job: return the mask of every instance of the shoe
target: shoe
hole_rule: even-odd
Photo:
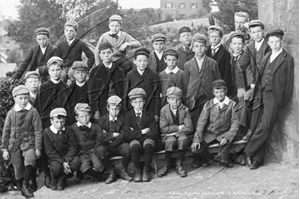
[[[51,188],[53,190],[57,190],[57,186],[58,180],[56,177],[52,177],[50,187],[48,188]]]
[[[21,190],[22,195],[26,197],[27,198],[33,198],[34,197],[33,193],[29,190],[29,186],[25,184],[24,180],[23,183]]]
[[[242,155],[238,155],[234,160],[234,162],[242,166],[244,166],[246,163],[245,157]]]
[[[165,163],[162,169],[159,170],[157,175],[158,177],[162,177],[166,175],[167,174],[169,169],[170,169],[170,164]]]
[[[262,165],[257,161],[255,159],[249,167],[252,171],[253,170],[258,168]]]
[[[125,167],[122,166],[120,169],[120,177],[124,180],[128,181],[132,181],[132,177],[128,175],[128,173],[126,171]]]
[[[64,174],[61,178],[60,176],[57,183],[57,190],[64,190],[66,185],[66,177]]]
[[[217,157],[217,158],[214,159],[214,161],[215,161],[222,165],[223,166],[230,168],[232,168],[232,163],[230,161],[222,159],[222,158]]]
[[[45,176],[44,180],[44,184],[47,188],[51,188],[50,183],[51,185],[51,180],[50,176]]]
[[[252,163],[252,159],[245,153],[244,156],[244,160],[245,158],[246,163],[248,166],[249,168]]]
[[[177,174],[181,177],[186,177],[187,175],[187,174],[182,165],[182,161],[178,160],[176,162],[176,170]]]
[[[109,184],[115,181],[116,177],[116,173],[115,173],[114,169],[110,169],[108,172],[109,174],[106,180],[105,181],[106,184]]]
[[[142,181],[145,182],[149,182],[151,179],[149,168],[144,167],[143,170]]]
[[[210,163],[206,158],[203,158],[200,163],[200,166],[203,167],[208,167]]]
[[[135,168],[135,173],[133,181],[136,182],[142,182],[141,169],[139,168]]]
[[[36,191],[37,191],[37,182],[35,181],[31,183],[29,187],[29,188],[32,193]]]
[[[192,168],[199,168],[201,166],[200,161],[200,159],[199,158],[194,156],[193,159],[193,161],[191,165]]]

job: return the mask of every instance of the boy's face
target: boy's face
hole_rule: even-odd
[[[225,99],[226,93],[225,89],[213,89],[213,93],[214,95],[218,100],[219,101],[221,102]]]
[[[18,105],[21,109],[25,108],[29,101],[29,95],[27,94],[20,94],[22,95],[18,95],[14,97],[14,100],[17,105],[18,103]]]
[[[109,104],[107,107],[108,111],[110,116],[114,118],[118,117],[119,114],[121,109],[119,105],[118,107],[118,104]]]
[[[54,118],[50,119],[51,124],[56,128],[54,129],[61,130],[62,130],[65,125],[66,119],[65,117],[52,117]]]
[[[77,34],[77,33],[74,27],[70,26],[66,26],[64,30],[64,34],[67,39],[68,40],[72,40]]]
[[[168,97],[167,100],[170,105],[172,109],[178,109],[178,108],[181,104],[181,98],[177,97]]]
[[[34,93],[37,92],[38,89],[40,85],[40,80],[37,78],[33,78],[29,77],[31,78],[27,78],[25,82],[25,84],[28,88],[30,91],[30,92]]]
[[[214,46],[218,45],[221,41],[220,32],[215,30],[216,31],[211,31],[209,34],[209,39],[211,44]]]
[[[270,47],[272,50],[272,52],[276,52],[280,50],[282,46],[282,39],[276,36],[269,36],[268,41],[268,43]]]
[[[176,56],[168,55],[166,56],[165,56],[164,60],[167,65],[167,67],[171,70],[173,70],[176,66],[177,62],[177,58]]]
[[[200,56],[200,57],[204,56],[206,47],[205,43],[195,41],[193,44],[193,51],[194,51],[196,56]]]
[[[78,111],[77,113],[77,117],[76,115],[75,118],[80,124],[85,125],[85,126],[89,124],[91,116],[89,112],[82,111]]]
[[[121,26],[119,22],[117,21],[113,21],[109,23],[109,28],[111,32],[111,33],[116,34],[118,34],[121,29]]]
[[[85,70],[74,70],[73,75],[75,79],[78,83],[84,83],[86,80],[87,75],[87,71]]]
[[[256,27],[251,27],[250,29],[250,33],[253,40],[257,41],[255,42],[260,42],[263,38],[263,30],[261,26],[254,26]]]
[[[62,70],[60,66],[57,64],[51,64],[53,65],[49,66],[48,72],[51,78],[57,81],[60,79]]]
[[[145,55],[137,55],[135,59],[133,61],[134,63],[140,71],[143,71],[147,68],[148,64],[148,57]]]
[[[112,62],[111,57],[112,53],[113,53],[112,49],[103,49],[105,50],[101,50],[99,54],[100,59],[105,63],[109,63]]]
[[[143,109],[145,103],[145,99],[141,97],[137,98],[136,98],[130,101],[131,104],[135,110],[139,111],[143,110]]]
[[[243,40],[240,38],[235,37],[233,38],[232,39],[230,44],[231,50],[232,48],[235,54],[236,54],[240,53],[243,47]]]
[[[158,53],[162,52],[165,46],[165,42],[161,41],[155,41],[154,40],[153,45],[154,50],[160,52]]]
[[[49,39],[47,35],[38,35],[37,34],[36,39],[40,47],[41,46],[43,48],[45,48],[49,43]]]
[[[189,32],[184,32],[180,34],[180,38],[179,38],[183,45],[190,45],[191,43],[192,34]]]

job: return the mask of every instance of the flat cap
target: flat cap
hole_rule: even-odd
[[[102,51],[100,50],[113,49],[113,46],[108,42],[103,42],[101,43],[100,43],[98,47],[99,51],[100,52]]]
[[[29,89],[24,85],[20,85],[16,87],[15,87],[12,92],[13,97],[17,96],[18,95],[25,94],[29,94]]]
[[[52,56],[54,57],[51,57],[48,61],[46,65],[47,65],[47,69],[51,64],[56,63],[61,64],[62,66],[63,61],[60,57],[56,56]]]
[[[35,30],[35,32],[36,35],[48,35],[48,37],[50,33],[49,29],[48,29],[44,27],[41,27]]]
[[[72,70],[83,71],[87,71],[88,69],[88,67],[86,63],[82,61],[75,61],[74,63],[73,61],[72,68],[71,66]]]
[[[40,77],[39,73],[36,71],[28,71],[25,75],[25,80],[29,78],[34,78],[39,79]]]
[[[267,39],[271,36],[279,36],[283,37],[284,35],[284,31],[280,29],[274,29],[276,30],[272,30],[267,33],[266,37]]]
[[[74,27],[77,32],[78,27],[78,23],[73,20],[70,20],[66,22],[64,26],[64,27],[69,26],[70,26]]]
[[[217,30],[221,32],[221,38],[223,35],[224,31],[222,27],[221,26],[213,25],[209,27],[208,30],[208,31],[213,30]]]
[[[157,41],[161,41],[166,42],[166,36],[164,34],[158,33],[156,34],[155,34],[151,37],[151,41],[153,42]]]
[[[183,33],[184,32],[192,32],[190,28],[186,26],[184,26],[179,29],[179,34]]]
[[[109,19],[109,23],[111,23],[113,21],[118,21],[122,27],[123,23],[123,20],[121,16],[119,15],[112,15]]]
[[[248,29],[252,28],[250,27],[261,26],[263,30],[265,27],[263,22],[259,20],[251,20],[248,24]]]
[[[193,35],[192,40],[194,42],[196,42],[205,43],[206,45],[207,39],[205,36],[205,35],[198,33],[197,33]]]
[[[148,58],[150,54],[150,52],[147,48],[142,46],[142,47],[137,48],[135,52],[134,53],[134,57],[135,57],[139,55],[146,55]]]
[[[182,90],[180,88],[176,87],[171,87],[167,89],[166,96],[169,97],[174,97],[181,98],[182,96]]]
[[[235,32],[231,34],[230,37],[230,41],[234,38],[241,38],[244,42],[245,38],[244,34],[236,32]]]
[[[144,89],[140,88],[135,88],[131,90],[128,94],[129,99],[140,97],[146,97],[146,93]]]
[[[178,52],[176,50],[172,49],[169,49],[165,50],[165,51],[163,55],[165,56],[169,55],[176,56],[178,58],[179,56]]]
[[[212,84],[212,88],[223,86],[227,87],[226,84],[226,82],[224,80],[220,79],[213,81]]]
[[[75,112],[80,111],[87,112],[91,112],[91,107],[86,103],[77,103],[74,109]]]
[[[53,109],[50,113],[50,119],[52,117],[63,116],[67,116],[67,113],[65,109],[63,108],[57,108]]]
[[[120,97],[116,95],[114,95],[110,96],[107,100],[107,103],[110,104],[118,104],[122,101]]]

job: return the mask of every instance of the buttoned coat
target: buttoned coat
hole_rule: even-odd
[[[155,57],[155,51],[152,51],[150,54],[149,58],[148,67],[153,71],[159,74],[161,72],[157,72],[157,61]],[[164,62],[165,69],[167,66],[165,63],[166,62]],[[163,61],[164,60],[164,56],[162,56]]]
[[[193,51],[191,48],[186,51],[181,44],[177,49],[179,55],[178,59],[178,63],[177,65],[180,69],[184,71],[185,67],[184,68],[185,63],[193,58],[195,53]]]

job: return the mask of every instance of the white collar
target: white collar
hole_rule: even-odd
[[[51,80],[54,84],[58,84],[60,81],[59,79],[58,81],[51,78]]]
[[[135,109],[134,108],[135,114],[136,116],[138,112],[140,114],[140,118],[142,116],[142,112],[143,110],[138,111]]]
[[[161,59],[163,55],[164,51],[163,51],[159,53],[158,51],[154,50],[154,51],[159,59],[161,60]]]
[[[282,46],[277,52],[273,52],[272,50],[272,55],[275,56],[275,55],[278,56],[283,50]]]
[[[169,105],[170,109],[173,113],[175,116],[177,111],[178,113],[178,108],[176,109],[174,109],[170,106],[172,105]]]
[[[75,81],[77,86],[81,87],[87,82],[80,83],[76,81]]]
[[[211,45],[211,49],[215,50],[219,48],[221,45],[221,43],[220,43],[215,46]]]
[[[41,51],[44,56],[47,46],[46,47],[42,47],[40,46]]]
[[[52,125],[51,124],[50,129],[54,134],[58,134],[58,130]],[[63,127],[62,130],[63,132],[65,129],[65,127]]]
[[[37,93],[33,94],[35,93],[29,92],[30,96],[34,98],[36,98]]]
[[[238,57],[242,54],[243,50],[242,50],[237,54],[233,53],[232,56],[234,57]]]
[[[167,67],[165,70],[166,73],[168,74],[172,72],[175,74],[179,71],[179,68],[177,66],[172,70],[171,70]]]
[[[19,108],[21,107],[17,104],[15,104],[14,107],[15,111],[17,111],[17,112],[22,110],[22,108]],[[29,110],[31,109],[32,105],[29,103],[28,102],[24,109]]]
[[[117,121],[118,118],[116,117],[117,118],[113,118],[110,114],[109,116],[109,121]]]
[[[83,126],[88,126],[86,127],[91,128],[92,124],[93,123],[89,122],[88,125],[83,125],[79,122],[76,123],[78,127]]]
[[[112,67],[112,62],[108,65],[106,65],[104,64],[105,67],[111,69]]]
[[[204,61],[204,57],[206,56],[203,56],[203,58],[199,60],[195,55],[196,62],[197,60],[198,64],[200,61],[200,63]]]
[[[214,104],[224,104],[228,105],[230,101],[228,97],[226,95],[225,98],[221,103],[216,97],[213,99]]]
[[[119,37],[121,36],[121,31],[119,31],[116,35]],[[111,31],[109,31],[109,35],[112,35],[116,33],[112,33]]]
[[[260,42],[256,42],[255,40],[255,47],[257,51],[259,50],[264,40],[264,37]]]
[[[137,70],[140,75],[144,75],[142,74],[146,71],[145,70],[143,71],[139,70],[137,66]]]
[[[67,41],[68,45],[70,46],[73,42],[75,40],[75,36],[71,41]]]

